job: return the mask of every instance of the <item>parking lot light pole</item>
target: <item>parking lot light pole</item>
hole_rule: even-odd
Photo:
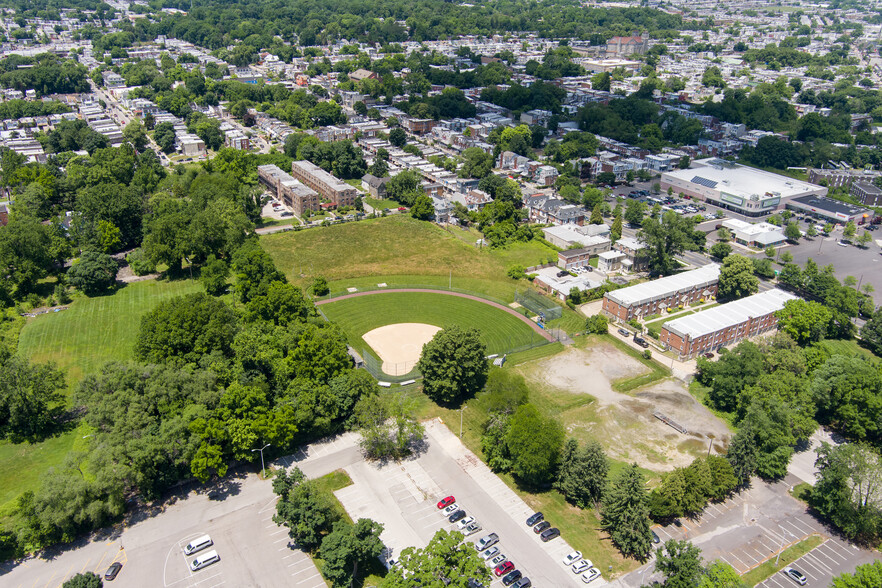
[[[461,415],[460,430],[460,436],[459,434],[460,439],[462,439],[463,433],[463,414],[465,406],[465,404],[464,403],[461,407],[460,411]]]
[[[263,472],[265,472],[264,454],[263,453],[264,450],[272,444],[268,443],[265,446],[259,449],[253,449],[250,451],[254,452],[259,451],[261,456],[262,473]]]
[[[782,535],[781,546],[779,550],[775,561],[775,565],[777,566],[781,553],[783,550],[784,546],[785,536],[787,534],[791,534],[787,531],[783,529],[781,529],[783,531]],[[780,528],[780,524],[779,527]]]

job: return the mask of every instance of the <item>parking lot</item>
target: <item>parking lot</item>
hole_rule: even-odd
[[[404,547],[424,547],[439,529],[456,530],[456,524],[450,523],[435,505],[443,497],[454,495],[458,504],[483,526],[467,540],[474,541],[493,531],[500,536],[498,547],[535,586],[585,586],[561,561],[572,549],[562,536],[545,543],[524,523],[533,511],[453,435],[441,422],[436,420],[426,423],[428,449],[417,457],[400,462],[377,464],[348,458],[357,450],[355,437],[342,438],[295,456],[291,465],[297,465],[310,477],[321,476],[341,466],[349,475],[354,484],[335,493],[352,518],[370,518],[384,524],[382,539],[390,551],[390,559],[398,559]],[[494,576],[492,586],[502,586],[501,579]],[[597,578],[591,585],[602,586],[606,581]]]
[[[863,550],[831,535],[830,530],[808,513],[806,506],[788,495],[789,489],[801,480],[789,474],[784,481],[770,484],[755,479],[752,487],[719,504],[711,504],[700,516],[693,519],[680,518],[679,523],[652,527],[662,544],[669,539],[688,540],[701,549],[705,562],[720,560],[730,564],[740,575],[777,556],[779,552],[813,535],[821,536],[825,542],[790,565],[805,573],[810,587],[828,587],[832,577],[846,571],[853,571],[857,565],[870,562],[879,557],[875,552]],[[650,562],[621,580],[624,586],[638,586],[661,578],[654,570],[654,563]],[[768,588],[788,588],[797,584],[779,572],[759,585]]]

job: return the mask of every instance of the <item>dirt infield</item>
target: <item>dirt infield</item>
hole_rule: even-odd
[[[523,322],[528,325],[536,332],[549,341],[553,341],[556,339],[544,329],[540,327],[533,321],[509,307],[503,305],[478,296],[455,292],[426,288],[391,288],[393,289],[374,290],[349,294],[327,299],[315,301],[316,306],[350,298],[369,295],[393,292],[420,292],[442,294],[464,298],[484,303],[504,311],[519,318]]]
[[[382,369],[385,373],[395,376],[407,374],[411,371],[421,355],[423,345],[429,341],[441,328],[436,326],[422,323],[397,323],[376,328],[364,334],[363,339],[377,354],[383,362]]]

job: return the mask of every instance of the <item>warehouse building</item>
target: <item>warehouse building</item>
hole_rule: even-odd
[[[837,200],[821,196],[807,196],[794,199],[787,204],[787,208],[802,214],[806,214],[818,219],[836,224],[845,224],[850,221],[857,223],[862,223],[873,217],[871,211],[865,208]]]
[[[777,327],[776,311],[783,309],[786,302],[798,297],[778,289],[773,289],[709,309],[705,311],[673,320],[664,324],[659,339],[664,346],[677,352],[680,359],[688,359],[738,342],[767,332]]]
[[[319,210],[320,205],[318,193],[303,184],[273,164],[258,166],[258,180],[263,185],[278,199],[282,200],[296,215],[301,216],[307,209],[314,212]]]
[[[748,167],[719,159],[711,159],[694,161],[690,168],[663,173],[660,181],[662,192],[671,187],[674,193],[680,193],[750,217],[758,217],[770,214],[784,207],[786,203],[795,198],[806,196],[824,196],[827,192],[827,188],[784,176]]]
[[[607,315],[624,322],[637,317],[660,313],[670,308],[685,306],[716,295],[720,269],[718,264],[710,264],[693,270],[624,288],[606,293],[603,300],[603,310]]]
[[[335,207],[352,206],[358,197],[358,192],[355,188],[310,162],[305,160],[292,162],[292,176],[316,191]]]

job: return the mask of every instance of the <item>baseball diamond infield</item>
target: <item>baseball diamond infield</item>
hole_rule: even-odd
[[[441,328],[437,326],[421,323],[395,323],[376,328],[366,333],[362,337],[367,344],[372,348],[383,362],[382,367],[383,372],[392,375],[403,375],[411,371],[420,357],[424,344],[430,341]]]

